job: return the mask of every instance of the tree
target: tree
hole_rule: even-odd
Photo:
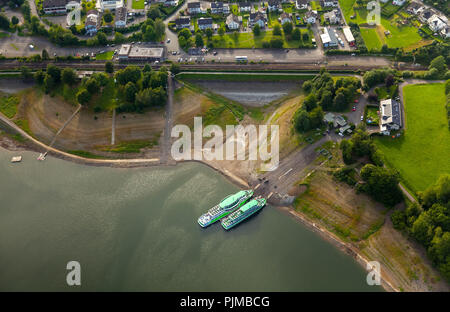
[[[31,74],[31,70],[30,68],[26,66],[22,66],[21,69],[21,78],[24,80],[28,80],[32,78],[33,76],[32,72]]]
[[[361,170],[360,174],[362,178],[366,183],[364,184],[360,184],[359,190],[366,192],[376,200],[388,206],[393,206],[402,201],[403,198],[402,193],[398,185],[399,181],[399,176],[397,171],[393,169],[388,169],[383,167],[375,166],[371,164],[366,164]]]
[[[113,19],[113,17],[110,11],[108,10],[106,10],[104,15],[103,16],[104,21],[107,23],[111,23]]]
[[[304,32],[302,36],[303,43],[304,42],[308,42],[309,40],[309,34],[308,32]]]
[[[56,84],[54,79],[51,75],[47,74],[46,74],[43,82],[44,88],[45,93],[49,93],[52,89],[53,90]]]
[[[273,36],[281,36],[282,34],[281,28],[279,24],[275,24],[275,26],[273,28]]]
[[[283,44],[284,42],[282,38],[280,37],[273,37],[270,41],[270,45],[272,48],[276,48],[279,49],[283,48]]]
[[[164,38],[165,32],[165,25],[163,21],[159,18],[157,19],[156,19],[154,28],[155,30],[155,36],[158,41],[162,40]]]
[[[179,73],[181,69],[179,64],[173,63],[172,64],[170,68],[171,73],[175,75]]]
[[[259,36],[261,34],[261,30],[259,24],[256,23],[253,28],[253,32],[254,36]]]
[[[87,105],[89,102],[91,98],[91,94],[85,89],[81,89],[77,94],[76,96],[78,103],[80,103],[82,105]]]
[[[75,72],[73,69],[69,68],[64,68],[62,72],[62,77],[61,75],[62,82],[70,86],[71,85],[73,85],[76,81],[77,77]]]
[[[47,60],[49,59],[49,55],[46,49],[43,49],[42,52],[42,60]]]
[[[143,69],[142,72],[144,73],[151,72],[152,70],[151,66],[149,64],[145,64]]]
[[[179,39],[180,37],[184,37],[186,40],[190,38],[191,37],[191,33],[189,29],[185,28],[183,28],[178,34]]]
[[[151,6],[148,12],[147,13],[147,17],[152,18],[150,19],[156,20],[157,18],[161,18],[161,12],[157,6]]]
[[[125,98],[128,102],[133,103],[135,102],[135,99],[137,91],[138,91],[136,85],[132,82],[131,81],[127,83],[125,87]]]
[[[19,19],[15,16],[12,16],[11,21],[12,25],[17,25],[19,23]]]
[[[394,84],[394,76],[391,74],[390,74],[386,77],[385,82],[385,86],[388,88]]]
[[[315,108],[317,107],[317,102],[314,94],[312,93],[310,93],[305,99],[303,103],[304,106],[306,111],[311,111]]]
[[[121,33],[116,31],[114,37],[114,41],[117,45],[118,44],[125,42],[126,40],[125,36]]]
[[[44,80],[46,75],[44,71],[41,70],[37,71],[34,75],[34,79],[36,82],[36,83],[40,85],[43,84]]]
[[[212,39],[211,38],[213,34],[213,30],[209,28],[205,30],[205,33],[208,39]]]
[[[86,81],[85,86],[87,91],[92,95],[97,93],[99,89],[99,84],[97,80],[91,77],[91,78]]]
[[[129,82],[137,83],[137,81],[141,78],[142,74],[142,73],[139,67],[132,65],[133,66],[128,66],[124,69],[120,70],[116,72],[115,77],[118,83],[122,85],[126,85]]]
[[[336,93],[336,95],[333,101],[333,104],[334,110],[338,110],[336,111],[342,110],[346,107],[348,102],[347,102],[345,94],[342,92],[338,92],[340,93]]]
[[[440,55],[432,60],[429,67],[429,70],[436,69],[437,71],[437,75],[438,77],[442,77],[447,71],[447,67],[445,59],[442,55]]]
[[[9,20],[5,14],[1,13],[0,16],[0,29],[9,30],[10,21]]]
[[[52,64],[48,64],[47,67],[47,75],[51,76],[53,79],[55,83],[59,83],[61,79],[61,69],[58,67]]]
[[[223,26],[219,28],[218,31],[219,35],[222,37],[225,33],[225,29]]]
[[[296,28],[294,29],[293,30],[292,35],[292,39],[298,41],[301,39],[301,33],[300,29]]]
[[[297,131],[301,132],[305,132],[311,129],[311,125],[308,113],[306,110],[301,109],[299,110],[298,110],[294,116],[294,125]]]
[[[108,44],[108,40],[106,34],[102,32],[98,32],[96,36],[98,44],[103,46]]]
[[[112,61],[107,61],[105,64],[105,71],[106,73],[110,73],[110,74],[114,72],[114,65]]]
[[[287,22],[283,24],[282,27],[285,34],[286,35],[290,35],[292,33],[293,29],[293,24],[291,22]]]
[[[195,43],[197,47],[203,47],[204,45],[203,39],[201,34],[199,33],[197,33],[195,37]]]

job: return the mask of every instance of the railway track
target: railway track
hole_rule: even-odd
[[[221,63],[199,63],[197,64],[180,64],[181,71],[238,71],[317,71],[321,69],[323,65],[294,63],[263,63],[249,64]],[[25,62],[5,60],[0,60],[0,71],[9,71],[20,70],[20,67],[26,66],[33,70],[37,70],[46,68],[48,64],[53,64],[59,67],[68,67],[80,70],[104,70],[105,61],[89,60],[91,61],[51,61],[29,62]],[[364,66],[325,65],[326,68],[331,71],[356,71],[358,70],[365,71],[380,67],[382,66],[368,64]],[[147,63],[141,62],[131,62],[123,63],[114,63],[115,69],[122,69],[129,65],[135,65],[143,67]],[[402,65],[401,70],[419,70],[424,68],[410,65]],[[162,66],[168,66],[168,64],[151,65],[156,69]]]

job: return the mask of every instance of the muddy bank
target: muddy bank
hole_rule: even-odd
[[[293,91],[301,88],[301,83],[292,81],[278,82],[260,82],[256,81],[246,82],[222,81],[215,81],[207,80],[209,81],[197,80],[198,81],[193,81],[193,83],[210,92],[216,93],[232,100],[239,102],[248,106],[260,107],[286,96]]]

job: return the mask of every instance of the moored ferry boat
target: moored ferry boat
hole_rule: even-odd
[[[247,200],[253,196],[253,190],[243,190],[233,194],[232,194],[224,198],[220,203],[209,210],[206,213],[199,217],[198,222],[202,227],[206,227],[231,213],[244,204]]]
[[[233,227],[249,217],[258,211],[265,206],[266,202],[266,198],[257,198],[250,201],[237,210],[230,214],[225,218],[221,220],[222,226],[227,230]]]

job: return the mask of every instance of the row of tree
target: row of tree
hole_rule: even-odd
[[[426,247],[429,256],[433,262],[448,281],[450,281],[450,174],[445,174],[440,177],[435,185],[431,186],[423,192],[420,192],[418,197],[419,203],[413,202],[404,210],[398,210],[393,213],[391,217],[393,224],[395,228],[406,232]]]
[[[165,104],[167,100],[167,96],[166,89],[168,77],[167,69],[163,66],[159,71],[155,71],[147,64],[142,71],[138,66],[128,66],[124,69],[117,71],[114,76],[117,83],[119,92],[123,94],[124,101],[118,106],[118,111],[134,111],[141,112],[148,107],[161,106]]]

